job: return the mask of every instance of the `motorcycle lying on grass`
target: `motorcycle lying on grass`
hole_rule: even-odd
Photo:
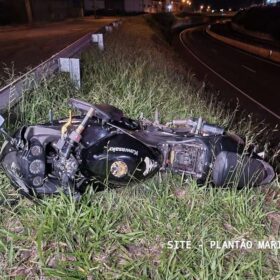
[[[21,127],[12,137],[3,129],[4,117],[0,119],[1,132],[6,138],[0,154],[1,167],[9,178],[12,184],[19,192],[28,197],[58,194],[62,191],[67,194],[71,193],[78,195],[83,193],[90,182],[112,186],[126,185],[132,181],[137,182],[150,178],[160,171],[169,171],[194,178],[201,184],[210,181],[214,186],[243,188],[245,186],[256,186],[268,184],[272,181],[275,175],[273,168],[254,152],[249,153],[244,150],[245,144],[239,136],[227,133],[223,128],[206,123],[201,118],[193,119],[174,120],[163,125],[159,123],[157,119],[153,122],[142,118],[135,120],[125,117],[122,111],[110,105],[94,105],[75,99],[69,99],[69,105],[82,114],[72,117],[71,112],[69,118],[56,120],[51,117],[49,123]]]

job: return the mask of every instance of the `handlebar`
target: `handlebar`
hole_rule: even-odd
[[[189,127],[190,132],[196,134],[204,134],[221,135],[225,133],[225,129],[221,127],[207,123],[203,122],[204,121],[200,118],[190,118],[192,119],[178,120],[173,120],[172,122],[168,123],[167,122],[167,126],[173,125],[174,126],[186,126],[188,129]]]
[[[217,135],[221,135],[224,134],[225,130],[224,128],[217,126],[205,123],[202,127],[201,131],[204,133]]]

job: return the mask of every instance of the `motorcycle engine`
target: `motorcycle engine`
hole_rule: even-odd
[[[176,172],[191,175],[198,179],[202,178],[206,173],[208,171],[209,165],[207,158],[207,150],[204,145],[196,142],[197,143],[181,143],[170,145],[164,148],[165,161],[167,164],[167,168],[169,168]]]

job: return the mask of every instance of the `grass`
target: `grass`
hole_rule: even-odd
[[[81,202],[76,202],[70,197],[60,196],[43,200],[41,205],[37,205],[25,199],[21,199],[13,206],[10,202],[18,195],[11,189],[8,179],[1,173],[1,191],[4,202],[0,208],[0,279],[188,279],[279,279],[279,259],[277,250],[237,249],[210,249],[210,241],[239,240],[279,240],[279,210],[280,204],[278,198],[279,181],[277,179],[269,188],[245,189],[240,191],[234,190],[210,189],[206,186],[198,188],[195,182],[170,174],[157,175],[152,180],[122,188],[95,193],[90,189],[83,197]],[[15,110],[9,112],[10,120],[8,126],[12,129],[26,123],[42,122],[48,120],[48,110],[52,108],[56,117],[67,115],[66,99],[73,96],[95,103],[102,102],[109,103],[124,110],[127,115],[136,118],[143,112],[146,118],[152,118],[156,107],[161,111],[161,121],[188,116],[201,116],[211,122],[222,125],[246,134],[248,139],[252,139],[256,126],[246,120],[235,123],[233,112],[225,110],[223,105],[212,98],[195,82],[191,73],[187,75],[179,59],[161,36],[146,23],[142,17],[126,20],[121,29],[105,37],[106,50],[102,53],[94,48],[83,54],[82,61],[82,78],[83,84],[81,90],[75,90],[67,75],[58,75],[50,81],[45,81],[30,93],[26,93],[23,100]],[[168,249],[168,241],[189,240],[192,244],[190,249]]]

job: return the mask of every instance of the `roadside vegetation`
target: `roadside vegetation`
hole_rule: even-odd
[[[181,177],[169,174],[156,176],[150,181],[112,190],[95,193],[90,190],[79,203],[68,197],[60,196],[43,200],[41,204],[34,204],[26,199],[14,200],[19,197],[11,188],[5,175],[1,174],[1,195],[3,199],[0,209],[0,279],[202,279],[277,279],[280,272],[278,250],[240,249],[228,249],[210,248],[210,242],[227,240],[238,241],[279,240],[280,215],[279,186],[278,178],[270,187],[239,190],[232,189],[211,189],[206,186],[198,187],[193,180],[184,181]],[[210,122],[225,126],[244,135],[252,142],[259,129],[247,119],[240,119],[235,123],[235,112],[225,109],[224,104],[218,102],[196,81],[191,73],[187,73],[178,58],[155,27],[151,28],[142,16],[126,20],[119,30],[105,37],[105,52],[93,48],[82,55],[82,90],[75,90],[67,75],[58,75],[49,81],[45,81],[32,92],[26,93],[21,103],[9,113],[8,128],[13,129],[19,125],[48,121],[48,109],[52,108],[57,118],[68,114],[67,99],[71,97],[79,98],[94,103],[109,103],[121,109],[130,117],[137,118],[142,112],[146,118],[152,119],[157,107],[162,121],[189,116],[201,116]],[[191,241],[191,249],[169,249],[168,241],[185,240]]]
[[[238,12],[232,19],[235,23],[239,24],[245,28],[254,31],[268,34],[272,36],[275,40],[280,40],[280,6],[275,7],[271,6],[265,7],[253,7],[249,9]]]
[[[177,21],[177,19],[174,15],[173,13],[156,13],[145,17],[147,21],[153,28],[154,28],[158,30],[164,37],[164,38],[167,42],[171,43],[172,37],[172,29],[174,25]]]

